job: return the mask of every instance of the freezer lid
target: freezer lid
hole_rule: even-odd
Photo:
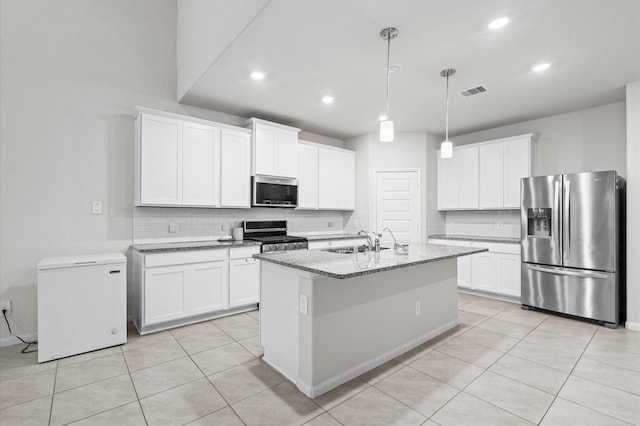
[[[57,269],[82,267],[102,265],[109,265],[126,263],[126,257],[121,253],[105,253],[103,254],[79,255],[75,256],[55,257],[44,258],[37,264],[37,270],[41,271]]]

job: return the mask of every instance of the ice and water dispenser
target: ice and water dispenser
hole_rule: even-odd
[[[527,231],[527,235],[533,237],[545,237],[549,238],[553,235],[551,234],[552,226],[552,208],[528,208],[527,211],[528,220]]]

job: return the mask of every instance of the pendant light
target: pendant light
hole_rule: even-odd
[[[449,68],[444,70],[439,74],[443,77],[446,77],[446,102],[445,125],[445,140],[441,144],[441,158],[451,158],[453,155],[453,147],[452,143],[449,139],[448,133],[449,121],[449,77],[454,75],[456,73],[456,69]]]
[[[387,75],[386,108],[386,119],[380,122],[380,126],[379,137],[381,142],[392,142],[394,138],[394,126],[393,122],[390,118],[389,106],[390,84],[390,46],[391,40],[396,38],[399,32],[397,28],[391,27],[383,29],[380,33],[380,37],[384,40],[386,40],[388,45],[387,54],[387,64],[386,71]]]

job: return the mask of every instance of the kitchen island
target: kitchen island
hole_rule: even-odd
[[[321,250],[301,250],[255,255],[261,261],[260,338],[264,351],[264,360],[296,385],[301,392],[310,397],[316,397],[349,380],[457,326],[457,298],[456,257],[479,253],[487,249],[459,247],[430,244],[411,244],[407,255],[396,254],[392,248],[378,252],[338,253]]]

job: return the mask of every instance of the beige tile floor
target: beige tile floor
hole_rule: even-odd
[[[20,354],[23,345],[0,348],[0,425],[117,425],[280,425],[297,424],[320,425],[531,425],[640,425],[640,333],[621,328],[617,330],[521,309],[519,305],[459,293],[459,317],[461,324],[455,329],[315,399],[308,399],[260,359],[261,349],[258,340],[258,312],[251,312],[141,337],[132,329],[125,345],[37,365],[36,354]]]

